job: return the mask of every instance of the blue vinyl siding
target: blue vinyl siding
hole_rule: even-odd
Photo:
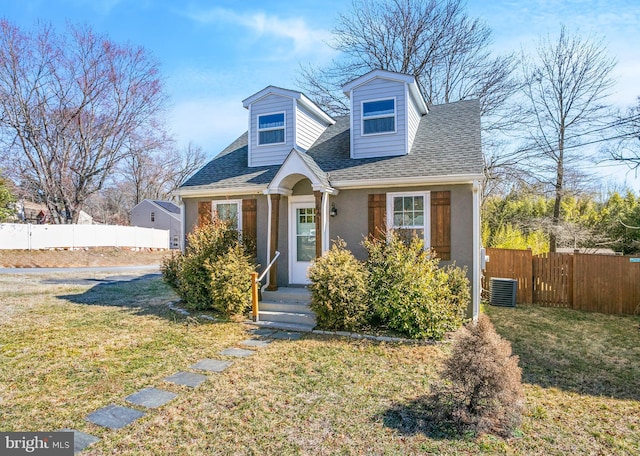
[[[409,151],[406,142],[407,112],[404,83],[391,80],[376,78],[358,87],[354,88],[352,98],[352,145],[351,157],[356,158],[381,157],[388,156],[405,155]],[[395,132],[391,133],[371,134],[363,134],[362,127],[362,110],[363,102],[381,101],[395,99]],[[373,103],[366,106],[372,109],[376,109],[377,104]],[[380,109],[384,108],[384,103],[380,103]]]

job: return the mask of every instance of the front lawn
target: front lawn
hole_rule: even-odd
[[[491,437],[450,439],[423,433],[422,401],[449,346],[445,345],[392,344],[308,334],[299,341],[275,341],[252,357],[237,360],[223,373],[209,375],[209,380],[195,390],[166,383],[162,379],[204,358],[220,358],[219,352],[249,337],[243,324],[179,316],[164,305],[176,297],[156,276],[121,282],[77,281],[67,276],[1,276],[0,281],[0,431],[48,431],[71,427],[102,438],[85,454],[398,454],[637,454],[640,442],[640,318],[607,316],[529,306],[487,309],[498,331],[513,343],[514,352],[520,356],[527,401],[524,422],[517,437],[506,441]],[[122,430],[107,430],[84,421],[86,415],[111,403],[126,405],[124,397],[150,385],[175,392],[179,397]]]

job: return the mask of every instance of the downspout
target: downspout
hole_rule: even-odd
[[[480,298],[481,276],[480,239],[480,184],[478,180],[473,181],[473,241],[473,290],[472,294],[473,316],[473,321],[477,322],[480,310]]]

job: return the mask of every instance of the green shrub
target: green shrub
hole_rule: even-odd
[[[365,239],[364,245],[368,252],[367,268],[369,273],[368,288],[369,301],[376,320],[392,329],[412,338],[423,338],[442,339],[446,333],[459,327],[462,323],[469,299],[469,284],[464,271],[452,266],[444,269],[438,267],[439,260],[432,252],[424,249],[423,241],[417,237],[404,241],[394,232],[389,232],[386,239]]]
[[[179,292],[179,287],[183,256],[181,252],[172,252],[170,256],[164,257],[161,267],[161,272],[164,280],[174,291]]]
[[[451,426],[458,432],[493,433],[506,437],[511,435],[521,422],[524,399],[518,356],[512,354],[510,343],[499,336],[487,316],[481,313],[477,323],[471,322],[456,332],[450,356],[445,360],[440,381],[433,386],[429,401],[433,421],[441,426]]]
[[[255,270],[251,260],[251,255],[245,253],[245,247],[239,243],[220,256],[216,259],[206,261],[205,265],[210,275],[210,282],[211,304],[214,309],[227,316],[236,316],[244,313],[251,308],[251,288],[250,273]]]
[[[162,269],[164,280],[175,289],[187,308],[193,310],[217,310],[227,316],[234,315],[237,309],[244,309],[243,305],[238,305],[238,294],[235,287],[243,281],[250,287],[249,273],[253,270],[253,266],[245,250],[244,244],[239,240],[238,231],[232,228],[228,222],[216,221],[196,227],[187,237],[187,247],[184,254],[173,256],[166,260]],[[226,297],[231,301],[227,304],[220,304]],[[220,283],[225,280],[229,282],[229,286]],[[225,261],[232,262],[228,266]]]
[[[368,316],[368,308],[366,296],[366,270],[363,264],[356,259],[350,251],[346,249],[346,243],[339,238],[324,256],[315,260],[309,270],[311,298],[311,308],[316,315],[318,325],[326,329],[351,331],[359,329],[366,323]]]

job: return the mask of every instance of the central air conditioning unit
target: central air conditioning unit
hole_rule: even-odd
[[[491,278],[490,283],[490,304],[495,306],[512,307],[516,307],[517,280],[504,278]]]

